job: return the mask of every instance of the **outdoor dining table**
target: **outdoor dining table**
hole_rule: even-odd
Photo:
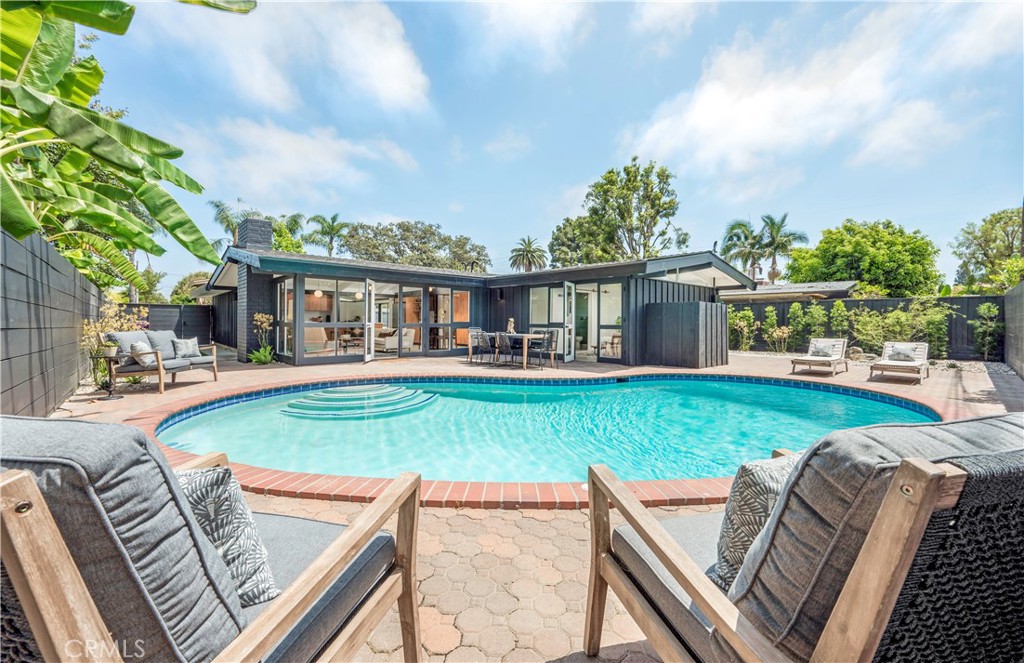
[[[544,334],[534,333],[507,333],[507,337],[511,339],[521,339],[523,342],[523,368],[527,369],[528,353],[528,346],[530,341],[535,340],[540,340],[544,338]],[[469,361],[472,361],[473,351],[473,344],[469,344]],[[496,332],[483,332],[489,337],[495,336]]]

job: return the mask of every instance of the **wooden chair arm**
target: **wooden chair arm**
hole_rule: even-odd
[[[382,527],[389,518],[400,511],[399,534],[408,524],[401,519],[403,515],[409,514],[414,518],[417,513],[421,478],[419,474],[403,473],[393,480],[380,496],[355,519],[302,574],[251,623],[215,660],[224,662],[261,660],[279,642]]]
[[[207,350],[211,351],[209,356],[217,357],[216,356],[217,347],[216,344],[203,344],[198,346],[200,352]]]
[[[604,464],[589,467],[590,484],[597,489],[597,494],[590,494],[592,508],[600,500],[610,501],[620,512],[675,580],[692,599],[701,611],[736,651],[744,661],[787,661],[788,657],[778,649],[747,620],[683,549],[642,505],[632,492]]]
[[[228,466],[228,459],[226,453],[222,452],[211,452],[206,454],[189,459],[173,467],[174,471],[180,471],[218,467],[224,467]]]

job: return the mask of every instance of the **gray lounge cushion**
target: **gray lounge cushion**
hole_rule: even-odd
[[[304,616],[299,623],[263,660],[267,663],[279,661],[311,661],[332,636],[340,630],[369,592],[373,590],[393,566],[395,557],[395,541],[388,533],[378,533]],[[253,513],[254,518],[269,555],[269,562],[277,584],[284,590],[345,530],[345,526],[274,514]],[[250,622],[267,607],[273,605],[272,601],[243,609],[246,619]]]
[[[237,590],[242,608],[273,599],[280,594],[267,561],[268,554],[262,542],[251,511],[243,496],[240,486],[229,467],[212,467],[178,472],[178,481],[203,532],[213,544],[228,568]]]
[[[767,522],[785,482],[800,457],[797,453],[776,458],[758,460],[743,464],[738,470],[730,490],[717,547],[718,553],[717,561],[708,575],[723,591],[728,591],[736,576],[750,547]]]
[[[140,430],[126,426],[79,421],[2,417],[2,466],[32,471],[87,586],[115,641],[129,643],[129,653],[139,640],[148,660],[210,660],[239,634],[245,620],[227,568],[199,528],[163,456]]]
[[[127,355],[120,363],[125,366],[137,363],[131,356],[131,348],[132,344],[141,342],[149,344],[149,341],[144,331],[138,330],[137,331],[117,332],[111,332],[106,334],[106,339],[118,343],[118,354]]]
[[[182,339],[174,338],[172,342],[175,352],[175,358],[192,358],[202,356],[199,347],[198,338]]]
[[[189,357],[188,361],[191,366],[198,366],[207,367],[211,366],[215,363],[215,359],[213,356],[205,355],[195,357]]]
[[[895,343],[885,359],[891,361],[912,362],[916,361],[914,351],[915,347],[913,344],[909,344]]]
[[[729,598],[755,627],[795,660],[809,659],[869,529],[900,459],[915,457],[940,462],[946,459],[1020,449],[1024,435],[1024,416],[1018,413],[962,421],[932,424],[871,426],[834,432],[817,441],[802,457],[787,482],[767,525],[752,546],[729,593]],[[728,658],[730,650],[718,634],[713,634],[714,648]]]
[[[158,367],[157,359],[153,349],[147,342],[137,342],[131,344],[131,353],[134,360],[146,370],[152,370]]]
[[[166,361],[175,358],[175,354],[174,341],[176,338],[174,331],[153,331],[147,330],[145,334],[152,348],[160,352],[162,360]]]
[[[710,659],[710,641],[711,625],[687,595],[631,527],[627,525],[614,529],[612,536],[612,551],[619,563],[643,590],[649,600],[658,610],[682,641],[686,642],[699,658],[706,661]],[[714,512],[661,520],[661,524],[672,538],[681,546],[700,567],[710,570],[715,563],[717,555],[717,543],[724,512]]]

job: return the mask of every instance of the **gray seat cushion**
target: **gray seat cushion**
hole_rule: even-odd
[[[176,338],[174,331],[146,331],[145,334],[148,340],[149,345],[155,350],[161,352],[161,357],[164,362],[176,358],[173,342]]]
[[[728,596],[753,625],[795,660],[807,660],[814,649],[865,538],[899,462],[905,458],[923,458],[937,463],[953,457],[971,457],[1020,449],[1024,435],[1024,414],[1016,413],[963,421],[917,425],[884,425],[837,431],[822,438],[805,453],[784,487],[769,521],[750,549]],[[713,637],[715,649],[728,653],[728,647],[716,632]]]
[[[150,344],[150,343],[145,331],[137,330],[139,331],[117,332],[111,332],[106,335],[106,339],[118,343],[118,353],[124,355],[131,355],[131,344],[140,342]],[[122,366],[138,365],[134,358],[128,357],[122,360]]]
[[[395,541],[390,534],[382,532],[375,536],[281,642],[271,652],[263,661],[308,661],[313,659],[334,634],[338,632],[370,591],[374,589],[393,566],[395,558]],[[254,513],[254,518],[269,556],[269,564],[277,585],[283,591],[345,530],[346,526],[275,514]],[[249,622],[274,602],[270,601],[242,609]]]
[[[188,360],[191,365],[197,367],[208,367],[212,366],[215,362],[215,358],[212,356],[205,356],[193,357],[189,357]]]
[[[612,552],[621,565],[636,582],[679,637],[700,660],[711,660],[710,641],[711,625],[687,595],[631,527],[627,525],[616,528],[612,535]],[[703,568],[712,569],[717,559],[717,545],[724,512],[712,512],[662,520],[661,524],[672,538]]]
[[[115,641],[140,644],[148,660],[210,660],[239,634],[245,619],[227,567],[199,528],[166,460],[140,430],[127,426],[77,421],[2,417],[2,466],[34,472],[41,490],[96,605]]]
[[[163,359],[162,363],[165,371],[170,372],[177,372],[177,371],[190,369],[192,365],[189,359],[173,359]]]

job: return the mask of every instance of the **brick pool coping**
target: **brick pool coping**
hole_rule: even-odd
[[[539,377],[486,378],[418,373],[414,374],[385,374],[361,377],[282,382],[225,390],[204,396],[185,399],[142,411],[124,420],[140,429],[157,444],[172,466],[197,456],[160,443],[157,436],[162,428],[199,413],[237,403],[275,395],[341,385],[424,381],[462,383],[518,384],[526,383],[569,384],[604,384],[665,379],[754,383],[825,391],[907,406],[943,420],[954,418],[954,413],[942,403],[931,403],[870,389],[853,388],[793,377],[775,378],[721,374],[679,373],[643,373],[620,377],[556,378]],[[586,483],[579,482],[484,482],[424,480],[421,489],[421,505],[427,507],[503,509],[581,509],[589,506]],[[231,462],[232,471],[244,490],[263,495],[364,503],[373,501],[390,483],[390,479],[331,475],[279,470]],[[626,486],[647,507],[721,504],[727,500],[733,479],[715,478],[659,480],[626,482]]]

